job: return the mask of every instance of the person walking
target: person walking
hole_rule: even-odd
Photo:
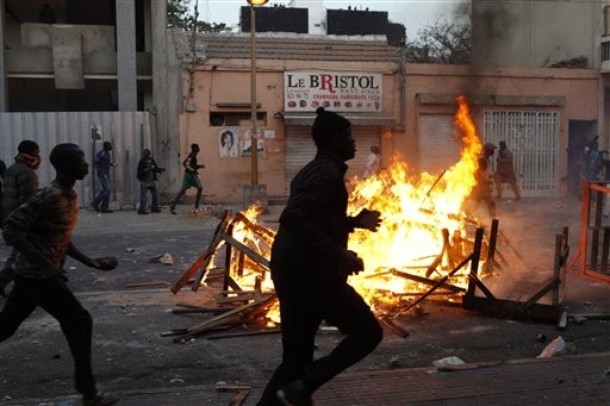
[[[496,161],[496,171],[494,175],[494,179],[497,190],[497,199],[502,199],[502,186],[505,182],[509,184],[518,202],[520,199],[520,193],[518,188],[516,175],[514,171],[513,158],[512,152],[508,149],[505,141],[500,141],[499,146],[498,155]]]
[[[83,307],[68,287],[66,275],[63,268],[67,255],[90,267],[106,271],[114,269],[119,262],[113,257],[90,258],[77,249],[70,240],[75,227],[80,208],[77,195],[74,190],[75,181],[84,179],[88,172],[88,165],[81,147],[74,144],[59,144],[51,151],[50,160],[56,171],[56,178],[45,188],[38,191],[26,202],[9,214],[5,222],[2,235],[6,243],[13,246],[18,252],[14,265],[15,284],[0,314],[0,343],[12,336],[21,324],[39,306],[59,322],[63,333],[68,342],[75,366],[75,388],[82,396],[82,405],[87,406],[109,406],[118,402],[118,396],[104,394],[98,391],[92,370],[91,359],[92,331],[92,317]]]
[[[100,183],[101,189],[93,201],[92,206],[96,211],[104,213],[113,213],[109,208],[109,204],[111,195],[110,176],[110,166],[117,166],[111,159],[110,151],[113,149],[111,142],[105,141],[103,144],[103,148],[95,154],[95,166],[97,173],[98,179]]]
[[[288,202],[279,219],[279,229],[272,246],[271,263],[271,274],[280,305],[283,353],[281,362],[268,383],[258,405],[295,404],[311,404],[312,394],[326,382],[373,351],[382,339],[382,330],[375,316],[362,298],[347,282],[348,276],[363,271],[363,262],[356,253],[347,249],[348,236],[356,227],[376,231],[380,223],[380,212],[363,209],[355,218],[346,215],[348,196],[344,179],[348,167],[345,162],[355,157],[355,142],[351,135],[350,122],[342,116],[321,107],[316,111],[317,115],[312,128],[312,136],[317,148],[317,155],[296,175],[291,184]],[[338,327],[346,336],[331,353],[314,361],[315,334],[323,319]]]
[[[138,163],[137,172],[137,178],[140,183],[140,202],[138,214],[146,214],[150,213],[146,210],[147,204],[147,195],[150,190],[151,197],[151,212],[156,213],[162,212],[158,203],[157,178],[157,174],[165,172],[165,168],[160,168],[152,157],[150,149],[144,149],[142,152],[142,157]]]
[[[365,170],[363,174],[364,179],[378,174],[380,170],[380,151],[378,145],[374,145],[370,147],[370,152],[367,158],[367,162]]]
[[[185,170],[181,189],[180,190],[170,205],[170,212],[173,214],[177,214],[175,209],[177,204],[188,189],[194,186],[197,190],[194,208],[194,212],[198,212],[203,188],[198,176],[198,170],[205,168],[205,165],[199,164],[198,165],[197,156],[200,151],[199,145],[194,142],[191,146],[191,151],[183,162],[183,166]]]
[[[493,198],[493,181],[490,172],[491,158],[494,154],[497,147],[494,143],[487,142],[483,145],[482,152],[478,158],[478,166],[474,175],[476,183],[469,197],[466,201],[465,207],[465,211],[471,214],[484,202],[487,207],[488,214],[491,218],[495,218],[497,214],[496,204]]]
[[[22,140],[18,146],[18,153],[13,164],[7,169],[4,175],[4,179],[2,203],[2,223],[11,212],[22,204],[38,190],[39,182],[36,170],[40,167],[41,163],[39,145],[35,142],[31,140]],[[5,290],[8,284],[13,281],[13,265],[18,252],[13,248],[0,273],[0,296],[6,297]]]

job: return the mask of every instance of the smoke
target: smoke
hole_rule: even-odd
[[[511,27],[515,26],[517,20],[516,16],[507,5],[508,2],[501,0],[473,0],[471,13],[472,17],[472,61],[474,66],[494,66],[493,57],[494,51],[498,50],[505,49],[510,39],[511,33]]]

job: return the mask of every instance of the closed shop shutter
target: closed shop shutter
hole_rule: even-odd
[[[286,128],[285,157],[286,187],[286,194],[289,194],[291,181],[304,166],[315,157],[317,149],[311,137],[311,127],[307,126],[290,126]]]
[[[460,140],[454,137],[454,126],[453,122],[454,118],[452,115],[419,115],[418,135],[419,145],[419,166],[420,172],[427,172],[434,175],[440,174],[444,170],[459,162],[460,158],[461,144]]]
[[[348,162],[349,168],[346,178],[350,178],[354,176],[362,177],[365,170],[368,156],[370,152],[370,147],[374,145],[380,146],[380,127],[374,126],[359,126],[355,127],[352,127],[352,135],[356,143],[356,157]]]
[[[286,191],[289,192],[290,183],[297,173],[301,169],[310,161],[314,158],[317,150],[315,145],[311,137],[311,127],[307,126],[288,126],[286,129],[286,155],[285,160],[286,182]],[[366,166],[367,157],[372,145],[380,145],[380,127],[375,126],[367,127],[354,126],[352,129],[352,135],[356,142],[356,146],[357,150],[355,158],[348,162],[349,168],[347,175],[348,179],[354,176],[361,176]]]

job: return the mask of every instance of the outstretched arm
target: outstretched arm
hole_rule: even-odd
[[[118,260],[114,257],[101,257],[93,259],[90,258],[83,253],[72,243],[70,243],[67,254],[71,257],[84,264],[89,267],[98,269],[106,271],[114,269],[118,264]]]
[[[362,209],[357,216],[347,218],[348,227],[352,229],[357,228],[367,229],[371,231],[376,232],[381,223],[381,212],[374,210]]]

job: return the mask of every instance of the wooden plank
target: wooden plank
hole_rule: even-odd
[[[230,210],[226,210],[221,221],[217,227],[215,231],[214,237],[207,250],[208,254],[203,262],[201,266],[201,271],[190,289],[195,292],[200,288],[201,282],[205,276],[210,262],[212,259],[214,254],[222,241],[222,237],[226,229],[229,225],[229,223],[231,212]]]
[[[169,290],[175,294],[184,286],[191,281],[191,277],[197,273],[197,272],[202,266],[209,255],[209,251],[207,250],[202,254],[201,254],[174,285]]]
[[[553,289],[559,284],[559,280],[554,278],[553,278],[536,293],[530,299],[523,303],[519,309],[519,312],[524,312],[546,294]]]
[[[207,335],[205,338],[209,340],[215,339],[232,338],[237,337],[254,336],[261,335],[274,334],[281,333],[281,328],[273,328],[269,329],[254,330],[235,332],[219,333]]]
[[[557,234],[555,241],[555,250],[553,270],[553,279],[559,281],[560,277],[562,257],[562,251],[563,237],[561,234]],[[559,302],[559,289],[558,291],[559,282],[553,290],[552,295],[552,305],[557,306]]]
[[[126,288],[137,288],[155,286],[160,286],[158,285],[166,286],[170,284],[168,281],[160,280],[158,281],[140,282],[130,283],[125,285]]]
[[[257,301],[244,305],[232,310],[217,316],[211,319],[192,327],[187,329],[187,335],[200,331],[207,326],[212,325],[217,322],[225,319],[232,316],[238,315],[243,312],[251,310],[259,306],[265,305],[270,302],[276,298],[275,294],[268,296],[264,297]]]
[[[477,276],[471,273],[469,275],[469,279],[473,281],[480,290],[484,293],[487,298],[491,300],[495,300],[496,299],[492,292],[491,292]]]
[[[549,323],[556,325],[561,314],[561,309],[558,307],[535,303],[525,312],[519,311],[524,303],[501,299],[497,299],[492,302],[485,298],[475,296],[471,297],[465,296],[462,299],[464,308],[472,311],[476,311],[489,316],[519,320],[524,320],[539,321]]]
[[[269,260],[268,260],[261,255],[232,237],[227,235],[223,235],[223,239],[229,244],[238,250],[243,252],[252,259],[256,261],[258,264],[263,266],[266,270],[270,270]]]
[[[416,282],[428,285],[434,286],[438,281],[430,279],[395,269],[391,270],[392,275],[401,277],[412,280]],[[440,285],[440,287],[456,292],[465,292],[466,289],[452,285],[448,283],[444,283]]]
[[[470,257],[472,258],[470,274],[472,274],[476,277],[478,277],[478,268],[483,235],[483,228],[477,228],[474,245],[473,252]],[[469,279],[468,287],[466,292],[466,296],[474,296],[476,289],[476,285],[473,278]]]
[[[451,277],[467,264],[472,258],[473,254],[468,255],[462,262],[440,280],[418,299],[407,307],[407,311],[409,310],[418,304],[431,294]]]
[[[485,265],[484,274],[488,275],[492,273],[493,269],[494,261],[494,255],[495,255],[497,239],[499,226],[499,219],[493,219],[492,222],[489,239],[488,255],[487,256]]]
[[[204,265],[208,263],[213,252],[212,248],[219,235],[224,229],[222,228],[223,224],[227,221],[231,211],[226,210],[223,217],[216,229],[211,242],[207,249],[201,254],[174,285],[169,289],[175,294],[190,281],[193,276],[201,269],[205,270]],[[200,283],[203,277],[204,273],[203,271],[201,277],[195,279],[195,283],[193,285],[193,290],[197,290]]]
[[[409,336],[409,332],[395,322],[390,317],[386,316],[379,318],[380,322],[391,330],[399,336],[403,338],[405,338]]]
[[[232,248],[230,244],[225,244],[225,264],[224,273],[223,286],[223,290],[228,290],[229,285],[229,281],[231,269],[231,264]],[[232,236],[233,230],[233,223],[227,227],[226,236]]]

